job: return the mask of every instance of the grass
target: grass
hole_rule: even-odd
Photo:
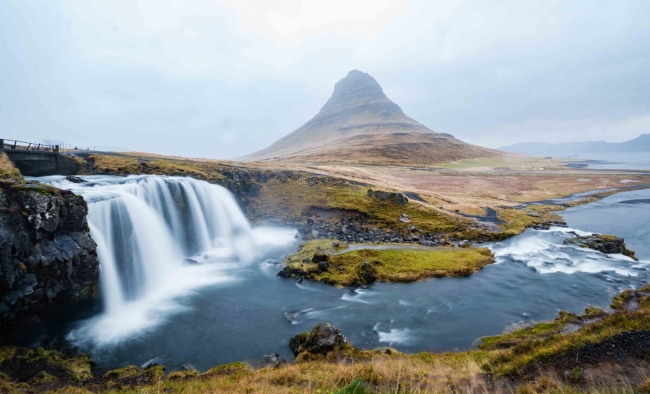
[[[517,344],[505,352],[494,357],[483,366],[485,370],[500,375],[512,375],[523,374],[529,371],[532,367],[544,362],[551,361],[560,357],[569,355],[586,345],[600,343],[625,332],[633,331],[650,330],[650,312],[646,310],[634,312],[620,312],[608,315],[601,321],[588,325],[576,332],[568,334],[556,333],[548,336],[534,337]]]
[[[480,349],[489,350],[507,349],[527,341],[534,340],[538,340],[552,335],[559,334],[566,325],[571,324],[580,324],[583,320],[606,316],[606,312],[597,308],[588,308],[583,316],[579,316],[565,311],[560,311],[559,316],[555,321],[538,323],[530,327],[526,327],[510,332],[495,336],[481,338]]]
[[[112,173],[125,175],[132,174],[141,174],[143,173],[161,175],[180,176],[190,176],[199,179],[214,182],[224,178],[221,172],[225,167],[216,162],[158,158],[153,157],[144,159],[127,155],[117,154],[112,155],[92,154],[89,157],[89,161],[93,163],[93,170],[100,173]]]
[[[511,208],[503,208],[497,209],[498,218],[504,221],[500,226],[505,236],[514,236],[523,233],[527,228],[537,224],[542,224],[551,221],[563,221],[562,217],[552,212],[555,212],[544,206],[540,206],[540,208],[530,208],[535,206],[526,207],[528,211]],[[534,215],[530,215],[530,211],[534,211]]]
[[[288,256],[285,263],[290,268],[302,270],[307,278],[337,286],[355,286],[368,284],[360,270],[364,270],[364,264],[369,263],[377,281],[406,283],[433,277],[466,276],[473,274],[485,266],[494,262],[494,257],[488,249],[482,248],[462,248],[398,249],[400,245],[395,245],[395,249],[378,250],[372,249],[363,249],[340,253],[345,245],[340,245],[335,248],[332,240],[318,240],[304,243],[296,254]],[[310,262],[315,253],[323,253],[328,255],[328,263],[330,267],[327,271],[321,271],[318,264]]]
[[[6,154],[0,151],[0,179],[15,180],[13,181],[23,182],[24,180],[19,170],[17,169],[6,155]]]
[[[407,233],[409,225],[415,226],[417,230],[430,233],[450,232],[456,230],[465,220],[457,218],[425,205],[411,201],[405,206],[401,206],[389,201],[385,202],[369,197],[367,193],[369,187],[342,182],[319,182],[311,186],[305,179],[295,179],[282,182],[276,178],[263,185],[260,195],[251,202],[250,209],[255,216],[261,219],[291,220],[296,218],[305,220],[310,209],[315,208],[346,211],[348,215],[362,215],[366,217],[369,225],[398,232]],[[407,214],[410,220],[409,224],[399,221],[402,214]]]

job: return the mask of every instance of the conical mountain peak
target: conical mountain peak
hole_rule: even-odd
[[[380,85],[373,77],[366,73],[358,70],[353,70],[348,73],[346,77],[338,81],[335,85],[333,93],[318,115],[324,115],[343,110],[361,107],[377,106],[376,110],[382,109],[391,111],[402,112],[400,107],[391,101],[384,93]]]
[[[377,81],[369,74],[353,69],[342,79],[336,83],[332,95],[316,116],[291,133],[282,138],[267,148],[244,157],[242,160],[259,161],[366,163],[400,165],[426,165],[469,158],[492,157],[500,153],[468,144],[458,140],[447,134],[436,133],[404,114],[400,107],[388,98]]]

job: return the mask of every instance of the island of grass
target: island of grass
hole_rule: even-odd
[[[376,281],[385,282],[408,283],[428,278],[453,277],[465,277],[477,272],[488,264],[494,263],[494,257],[490,250],[485,248],[464,248],[442,247],[430,248],[388,244],[382,245],[355,245],[354,248],[333,240],[313,240],[302,244],[298,252],[287,257],[285,262],[286,268],[278,275],[285,277],[303,278],[336,286],[366,286]]]

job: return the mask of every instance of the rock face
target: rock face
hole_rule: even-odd
[[[408,204],[408,198],[402,193],[395,193],[382,191],[378,191],[368,190],[367,194],[369,197],[377,199],[381,201],[391,201],[397,204],[403,206]]]
[[[343,346],[347,344],[347,340],[338,328],[328,323],[324,323],[315,326],[310,333],[303,333],[293,337],[289,342],[289,346],[296,357],[298,361],[305,359],[312,359],[314,355],[326,356],[336,352]]]
[[[37,184],[20,185],[8,182],[0,182],[0,337],[6,340],[8,336],[1,334],[11,327],[11,320],[18,316],[37,316],[55,310],[60,306],[67,303],[92,299],[96,295],[99,266],[96,250],[96,245],[90,236],[87,220],[87,205],[81,197],[69,192]]]
[[[581,237],[579,236],[565,240],[563,244],[570,245],[574,245],[599,251],[606,254],[622,254],[631,258],[638,260],[635,256],[635,252],[628,250],[623,239],[615,236],[605,235],[595,235]]]
[[[448,134],[433,131],[404,114],[401,108],[386,96],[381,87],[373,77],[361,71],[353,70],[335,85],[333,94],[317,115],[295,131],[277,141],[269,147],[241,158],[248,161],[316,162],[337,162],[408,165],[427,165],[464,159],[502,156],[500,152],[468,144],[459,140]]]

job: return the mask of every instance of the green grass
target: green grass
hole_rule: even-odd
[[[302,270],[307,278],[337,286],[355,286],[366,283],[360,279],[359,269],[361,263],[368,262],[376,271],[376,280],[383,282],[397,282],[406,283],[433,277],[466,276],[473,274],[485,266],[494,262],[494,257],[488,249],[480,248],[440,248],[420,250],[414,249],[397,249],[400,245],[395,245],[395,249],[380,250],[364,249],[335,254],[344,247],[334,248],[330,239],[305,242],[297,253],[287,257],[286,264],[291,268]],[[316,251],[327,254],[330,267],[327,271],[321,272],[317,263],[305,262],[310,261]]]

